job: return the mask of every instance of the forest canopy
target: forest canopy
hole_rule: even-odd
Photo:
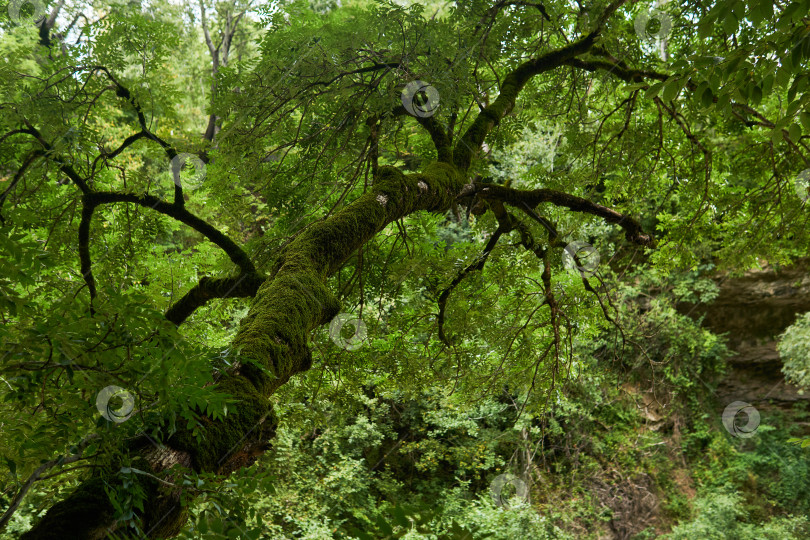
[[[23,538],[385,538],[584,537],[601,517],[542,517],[529,502],[544,499],[550,509],[569,465],[594,478],[595,455],[627,456],[640,421],[614,394],[620,385],[653,386],[679,418],[699,418],[729,354],[724,342],[680,308],[708,304],[719,294],[714,278],[797,263],[810,249],[810,0],[639,1],[377,0],[244,1],[14,0],[0,7],[0,389],[0,532]],[[668,524],[683,522],[672,538],[691,537],[712,514],[740,523],[736,538],[766,537],[738,515],[741,496],[730,483],[713,498],[667,505]],[[810,507],[807,487],[768,491],[769,535],[808,526],[788,513]],[[723,467],[743,455],[714,447],[703,419],[665,424],[691,460],[709,447]],[[789,378],[806,386],[810,363],[806,316],[782,341]],[[808,479],[800,447],[787,445],[779,461],[784,478]],[[641,528],[620,528],[641,511],[611,506],[616,539],[642,533]],[[615,495],[600,478],[590,492],[645,502],[645,496]],[[677,480],[639,486],[644,493],[672,489]],[[720,480],[704,470],[700,486]],[[649,532],[668,528],[650,517]]]

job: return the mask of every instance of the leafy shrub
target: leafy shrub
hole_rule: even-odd
[[[790,381],[799,386],[810,386],[810,311],[797,318],[796,322],[781,335],[778,344],[778,349],[784,363],[782,371]]]
[[[670,540],[691,540],[699,538],[703,540],[723,540],[732,538],[738,540],[787,540],[807,538],[810,533],[810,523],[805,516],[774,517],[763,523],[746,523],[746,508],[740,493],[729,491],[719,491],[704,494],[696,499],[694,503],[697,514],[693,520],[677,525],[666,538]]]

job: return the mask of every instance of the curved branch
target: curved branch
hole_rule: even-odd
[[[160,145],[170,160],[174,159],[178,152],[168,143],[147,128],[145,115],[141,107],[137,100],[133,97],[129,89],[122,85],[110,72],[105,66],[93,66],[90,71],[103,71],[116,87],[116,95],[121,98],[132,104],[136,112],[141,130],[148,139],[152,140]],[[180,207],[184,206],[183,190],[179,182],[176,182],[174,189],[174,204]],[[207,156],[203,160],[207,163]]]
[[[627,66],[624,62],[613,57],[606,51],[594,49],[601,57],[584,60],[577,58],[568,59],[564,64],[580,69],[591,72],[602,70],[614,74],[617,78],[626,82],[642,83],[646,80],[666,81],[675,75],[653,71],[633,69]],[[766,128],[773,129],[776,125],[761,113],[747,104],[731,101],[730,104],[739,120],[749,127],[757,125]],[[807,146],[800,141],[793,142],[787,129],[781,129],[783,138],[790,147],[796,151],[806,164],[810,161],[797,147],[797,143],[809,150]],[[694,92],[699,86],[690,77],[685,84],[685,88]],[[736,111],[741,111],[755,118],[757,121],[748,121],[736,114]],[[717,103],[720,99],[716,94],[712,99],[712,103]]]
[[[691,131],[682,118],[675,109],[667,106],[658,96],[653,98],[656,104],[663,108],[678,125],[688,140],[698,147],[703,154],[705,166],[704,185],[704,189],[702,198],[699,204],[698,210],[695,215],[689,223],[688,228],[692,226],[704,211],[703,206],[707,201],[709,197],[709,187],[711,182],[713,155],[712,151],[703,144],[700,141]]]
[[[617,0],[607,7],[598,20],[594,30],[580,39],[566,46],[522,63],[505,77],[496,100],[482,110],[461,138],[454,150],[454,164],[461,170],[468,170],[474,153],[480,148],[486,136],[513,108],[519,93],[534,76],[551,70],[563,65],[569,60],[590,50],[594,45],[606,20],[628,0]]]
[[[29,477],[13,498],[9,507],[0,519],[0,531],[4,530],[13,515],[24,497],[36,481],[40,480],[41,475],[47,470],[59,465],[69,464],[81,460],[84,449],[90,441],[98,437],[98,434],[90,434],[76,445],[77,453],[69,456],[62,456],[48,461],[39,466]]]
[[[550,189],[518,190],[503,186],[484,183],[475,183],[472,189],[480,198],[501,201],[522,209],[526,205],[534,209],[538,204],[549,202],[556,206],[569,208],[574,211],[591,214],[602,218],[609,223],[614,223],[622,227],[629,242],[648,247],[655,247],[655,241],[652,235],[644,233],[640,223],[633,218],[601,205],[580,197]],[[466,192],[470,192],[469,187]]]
[[[444,334],[444,326],[446,303],[450,293],[470,272],[482,270],[491,252],[502,235],[517,230],[521,238],[520,245],[532,252],[540,258],[547,261],[547,251],[534,238],[528,226],[505,210],[502,201],[492,200],[489,205],[499,224],[497,229],[487,243],[483,251],[475,262],[466,267],[463,271],[459,273],[439,297],[438,332],[440,340],[447,346],[452,346],[451,340]],[[534,212],[531,208],[524,204],[523,211],[543,225],[549,232],[549,245],[558,246],[562,245],[557,239],[558,233],[552,224]]]
[[[168,320],[179,326],[198,308],[204,305],[209,299],[219,298],[254,297],[265,278],[257,274],[241,274],[235,277],[221,278],[204,277],[200,279],[199,283],[185,294],[182,298],[169,308],[165,315]]]
[[[90,255],[90,226],[95,206],[87,193],[82,200],[82,206],[81,219],[78,231],[78,243],[80,262],[80,270],[83,278],[88,287],[91,301],[90,314],[94,313],[92,302],[97,295],[97,291],[94,277],[92,271],[92,261]]]
[[[566,65],[587,71],[594,72],[599,70],[603,70],[613,74],[618,78],[627,82],[641,82],[645,79],[651,79],[660,81],[664,81],[668,79],[670,75],[653,71],[639,70],[630,68],[622,61],[611,59],[612,60],[592,59],[584,60],[577,58],[571,58],[565,61]]]
[[[257,272],[253,263],[243,249],[227,236],[204,220],[193,214],[183,207],[164,201],[155,196],[146,194],[142,195],[112,192],[92,192],[87,197],[93,206],[117,202],[130,202],[152,209],[169,216],[195,229],[226,252],[230,259],[246,274],[256,274]]]
[[[466,267],[455,277],[444,291],[440,295],[438,301],[439,312],[438,315],[438,334],[441,341],[448,346],[452,346],[452,342],[446,335],[444,331],[444,326],[446,306],[447,301],[451,292],[466,276],[474,271],[482,271],[490,254],[496,245],[501,236],[507,231],[507,227],[501,224],[492,235],[488,241],[482,253],[478,256],[477,260]]]
[[[75,183],[82,193],[87,194],[91,192],[90,188],[84,179],[70,167],[55,156],[54,161],[60,164],[60,170],[63,172]],[[38,130],[26,120],[23,120],[27,127],[26,129],[17,130],[21,133],[26,133],[34,137],[44,147],[46,151],[44,155],[47,155],[55,149],[46,141]]]
[[[8,186],[0,196],[0,222],[4,223],[6,221],[2,216],[2,208],[8,196],[15,187],[27,169],[33,162],[38,157],[42,155],[40,151],[35,151],[27,157],[15,174]]]
[[[132,144],[141,138],[148,137],[147,133],[143,131],[139,131],[125,139],[120,146],[111,152],[108,152],[102,148],[101,151],[102,153],[95,158],[92,164],[92,170],[95,171],[97,162],[101,159],[113,159],[116,157]]]
[[[172,322],[179,325],[198,307],[204,304],[209,298],[233,296],[248,296],[249,287],[258,277],[258,272],[246,252],[227,236],[207,222],[187,210],[178,200],[182,201],[182,191],[178,192],[179,186],[175,186],[175,203],[171,204],[151,195],[140,195],[111,192],[93,192],[86,182],[73,168],[66,164],[61,164],[60,168],[79,188],[83,194],[82,214],[78,232],[79,242],[80,271],[90,294],[91,304],[97,293],[90,253],[90,227],[94,210],[98,205],[119,202],[130,202],[153,209],[171,217],[191,227],[219,246],[240,269],[241,275],[250,278],[239,288],[241,281],[233,284],[205,278],[170,309],[167,314]],[[103,154],[99,157],[115,156],[137,140],[144,137],[155,138],[146,129],[142,121],[142,131],[128,137],[120,147],[110,154]],[[26,122],[28,129],[18,131],[34,136],[49,153],[54,148],[42,137],[38,130]],[[162,143],[168,154],[177,154],[167,143]],[[32,156],[25,166],[18,172],[18,176],[33,159]],[[9,191],[5,191],[0,201],[0,205]],[[99,68],[109,74],[105,68]],[[120,86],[128,94],[128,90]]]
[[[427,131],[430,136],[438,155],[437,161],[449,164],[453,162],[453,151],[450,137],[444,127],[433,116],[425,117],[414,116],[417,122]],[[395,116],[413,116],[401,105],[392,110]]]

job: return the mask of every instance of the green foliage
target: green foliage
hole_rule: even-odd
[[[743,540],[796,540],[807,537],[810,532],[810,523],[805,516],[774,517],[762,523],[746,523],[747,514],[743,498],[738,492],[718,491],[704,494],[696,499],[694,505],[697,516],[691,521],[679,524],[665,538],[673,540],[690,540],[696,538],[711,540],[733,538]]]
[[[717,420],[712,396],[730,353],[723,342],[684,313],[716,299],[715,273],[794,261],[808,252],[807,202],[796,196],[799,171],[806,168],[810,101],[808,1],[749,0],[660,6],[672,20],[672,33],[657,41],[641,39],[633,23],[650,5],[626,2],[608,19],[596,46],[576,60],[610,67],[589,69],[572,62],[529,79],[512,109],[486,137],[487,148],[463,175],[524,190],[551,189],[582,197],[638,220],[659,242],[654,251],[626,244],[621,227],[594,215],[543,202],[535,212],[555,225],[561,243],[584,239],[596,247],[603,263],[588,284],[562,266],[560,246],[547,242],[547,230],[516,206],[506,205],[547,252],[527,252],[517,231],[502,236],[483,269],[470,272],[449,294],[444,315],[451,346],[437,338],[437,301],[462,270],[475,264],[499,225],[491,211],[467,218],[464,206],[441,215],[417,212],[389,225],[326,277],[328,290],[309,290],[319,275],[279,283],[291,314],[301,294],[363,318],[370,337],[356,352],[338,348],[325,325],[305,337],[301,327],[280,329],[313,350],[313,367],[273,396],[284,422],[266,458],[220,483],[213,475],[183,471],[166,477],[196,496],[185,538],[565,538],[619,535],[650,538],[674,526],[671,537],[803,538],[810,506],[805,435],[794,424],[803,414],[771,419],[746,446],[731,443]],[[36,27],[9,20],[5,3],[0,10],[0,355],[0,499],[5,507],[40,465],[55,462],[29,492],[4,534],[17,537],[55,501],[93,474],[111,473],[105,488],[119,517],[135,532],[150,478],[146,466],[123,451],[131,440],[163,441],[183,427],[206,453],[205,426],[266,404],[214,390],[214,381],[239,358],[231,345],[251,300],[212,298],[177,328],[163,314],[206,276],[233,276],[234,260],[198,229],[130,201],[99,205],[83,223],[84,189],[173,199],[175,188],[169,157],[174,151],[204,156],[205,171],[194,185],[189,168],[181,172],[182,206],[245,249],[260,273],[270,274],[277,256],[303,231],[332,226],[326,221],[387,176],[430,170],[440,153],[421,123],[400,111],[402,88],[418,79],[436,87],[441,103],[432,120],[459,141],[481,108],[496,101],[508,73],[527,60],[567,45],[590,31],[606,3],[451,1],[295,0],[245,5],[241,2],[177,4],[111,1],[40,4],[62,10],[45,46]],[[797,384],[808,385],[810,314],[805,314],[780,339],[785,374]],[[512,499],[508,510],[493,503],[489,490],[495,476],[522,473],[534,480],[529,502]],[[133,395],[134,415],[122,423],[105,420],[96,407],[99,391],[115,384]],[[653,517],[625,504],[655,499],[663,509]],[[97,295],[91,301],[84,257],[91,260]],[[272,373],[258,358],[242,363],[243,369]],[[217,58],[209,56],[203,17]],[[211,121],[215,138],[200,138]]]
[[[806,387],[810,385],[810,313],[805,313],[797,318],[796,322],[787,329],[780,337],[778,348],[784,364],[782,369],[788,379],[795,384]]]

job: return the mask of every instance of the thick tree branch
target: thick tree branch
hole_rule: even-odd
[[[84,280],[88,287],[91,303],[90,312],[94,313],[92,305],[92,301],[96,298],[97,294],[95,280],[92,271],[92,263],[90,253],[90,227],[94,210],[96,205],[89,199],[90,195],[86,193],[82,199],[82,209],[81,218],[78,231],[78,243],[80,262],[80,271]]]
[[[663,81],[670,77],[669,75],[653,71],[643,70],[638,70],[630,68],[622,61],[613,59],[609,60],[605,60],[598,58],[590,58],[586,60],[578,58],[570,58],[565,61],[565,64],[583,70],[593,72],[601,70],[614,74],[618,78],[627,82],[641,82],[646,79],[650,79]]]
[[[281,250],[270,272],[271,277],[261,285],[248,315],[244,318],[233,346],[246,356],[264,364],[276,376],[272,380],[258,372],[250,375],[257,387],[268,396],[294,374],[309,368],[310,362],[306,345],[308,333],[320,324],[324,324],[337,314],[339,307],[336,299],[326,287],[324,279],[338,270],[347,259],[386,226],[405,216],[420,210],[443,212],[452,206],[454,196],[462,186],[461,177],[451,164],[435,163],[428,166],[423,173],[407,175],[390,166],[380,166],[372,189],[325,221],[314,223]]]
[[[265,278],[257,274],[241,274],[234,277],[221,278],[203,277],[195,287],[190,290],[179,300],[172,305],[165,315],[167,319],[177,325],[181,324],[198,308],[204,305],[209,299],[219,298],[254,297],[259,287]]]
[[[209,298],[255,293],[255,297],[233,343],[233,367],[222,371],[215,388],[237,397],[238,407],[224,418],[216,421],[200,413],[203,445],[183,426],[165,442],[166,448],[128,447],[144,464],[136,464],[145,478],[149,507],[141,514],[143,527],[151,537],[168,537],[181,529],[186,518],[175,483],[164,481],[162,475],[178,464],[202,472],[226,473],[253,462],[267,447],[267,441],[274,435],[276,423],[269,397],[292,376],[311,368],[312,357],[308,345],[309,331],[332,320],[341,307],[327,286],[328,277],[338,271],[348,258],[391,223],[417,211],[444,212],[453,205],[460,190],[475,147],[514,104],[514,97],[533,75],[562,64],[563,59],[587,50],[596,39],[596,31],[578,42],[538,59],[546,63],[532,64],[514,74],[505,86],[505,93],[515,95],[485,109],[467,133],[473,146],[459,143],[468,155],[458,157],[435,119],[422,122],[439,150],[440,162],[429,165],[423,173],[407,175],[390,166],[378,166],[371,189],[329,217],[307,227],[276,254],[268,279],[259,278],[245,252],[221,233],[180,206],[149,195],[85,191],[85,199],[90,207],[115,202],[130,202],[159,211],[195,228],[223,248],[242,271],[239,276],[221,279],[205,278],[170,309],[166,316],[179,322]],[[101,537],[125,525],[114,521],[112,508],[102,488],[108,476],[95,475],[67,499],[53,506],[26,538],[44,538],[64,530],[65,524],[78,522],[82,537]],[[617,213],[579,198],[566,199],[570,208],[612,218],[627,229],[635,223]],[[528,227],[506,213],[501,201],[481,194],[505,214],[499,218],[499,231],[507,220],[535,250],[542,249],[532,241]],[[597,24],[598,28],[622,1],[611,4]],[[142,129],[146,133],[145,117],[136,105]],[[131,100],[131,94],[119,86],[118,95]]]
[[[450,137],[445,129],[434,116],[426,117],[417,117],[415,119],[428,133],[437,151],[438,157],[437,161],[448,164],[453,162],[453,151]],[[394,116],[411,116],[404,107],[400,105],[393,110]]]
[[[606,222],[618,224],[625,230],[627,241],[643,246],[655,247],[655,241],[652,235],[644,233],[640,223],[634,219],[621,213],[583,198],[550,189],[540,189],[524,191],[487,183],[475,183],[471,191],[469,187],[463,194],[469,195],[470,191],[476,193],[480,198],[492,200],[499,200],[521,209],[526,205],[533,208],[542,203],[551,203],[556,206],[568,208],[575,211],[591,214],[603,218]]]
[[[390,223],[417,211],[445,212],[463,184],[461,175],[449,164],[433,163],[423,173],[407,175],[390,166],[380,166],[371,190],[324,221],[313,223],[278,253],[268,279],[259,286],[249,312],[242,322],[233,346],[235,353],[233,367],[224,371],[215,388],[238,398],[237,411],[220,420],[205,418],[199,430],[207,443],[200,445],[189,429],[182,428],[165,442],[165,449],[157,450],[147,444],[141,449],[131,448],[145,463],[138,468],[158,476],[175,465],[224,474],[252,463],[267,447],[267,441],[274,436],[277,421],[268,397],[292,376],[310,368],[312,359],[307,343],[311,329],[330,321],[339,311],[339,302],[326,286],[326,278],[338,270],[349,257]],[[84,538],[99,538],[122,525],[113,521],[113,510],[103,490],[104,476],[94,476],[63,501],[54,505],[23,539],[49,538],[56,531],[65,531],[67,523],[79,523]],[[145,510],[143,527],[152,538],[176,535],[188,518],[179,502],[180,493],[144,477],[151,504]],[[101,193],[93,195],[98,203],[121,201],[134,202],[175,214],[183,210],[153,198]],[[87,513],[86,508],[93,508],[92,516]]]
[[[528,82],[535,76],[559,67],[572,58],[588,52],[595,45],[605,21],[628,0],[617,0],[609,5],[599,18],[593,31],[580,39],[564,47],[523,63],[503,79],[498,96],[495,101],[482,110],[461,138],[455,148],[453,154],[454,163],[458,169],[465,170],[469,168],[473,155],[482,145],[487,135],[513,108],[519,93]]]
[[[50,48],[51,42],[50,32],[53,28],[56,20],[64,4],[64,0],[60,0],[53,8],[50,14],[42,19],[40,23],[38,32],[40,45]]]

